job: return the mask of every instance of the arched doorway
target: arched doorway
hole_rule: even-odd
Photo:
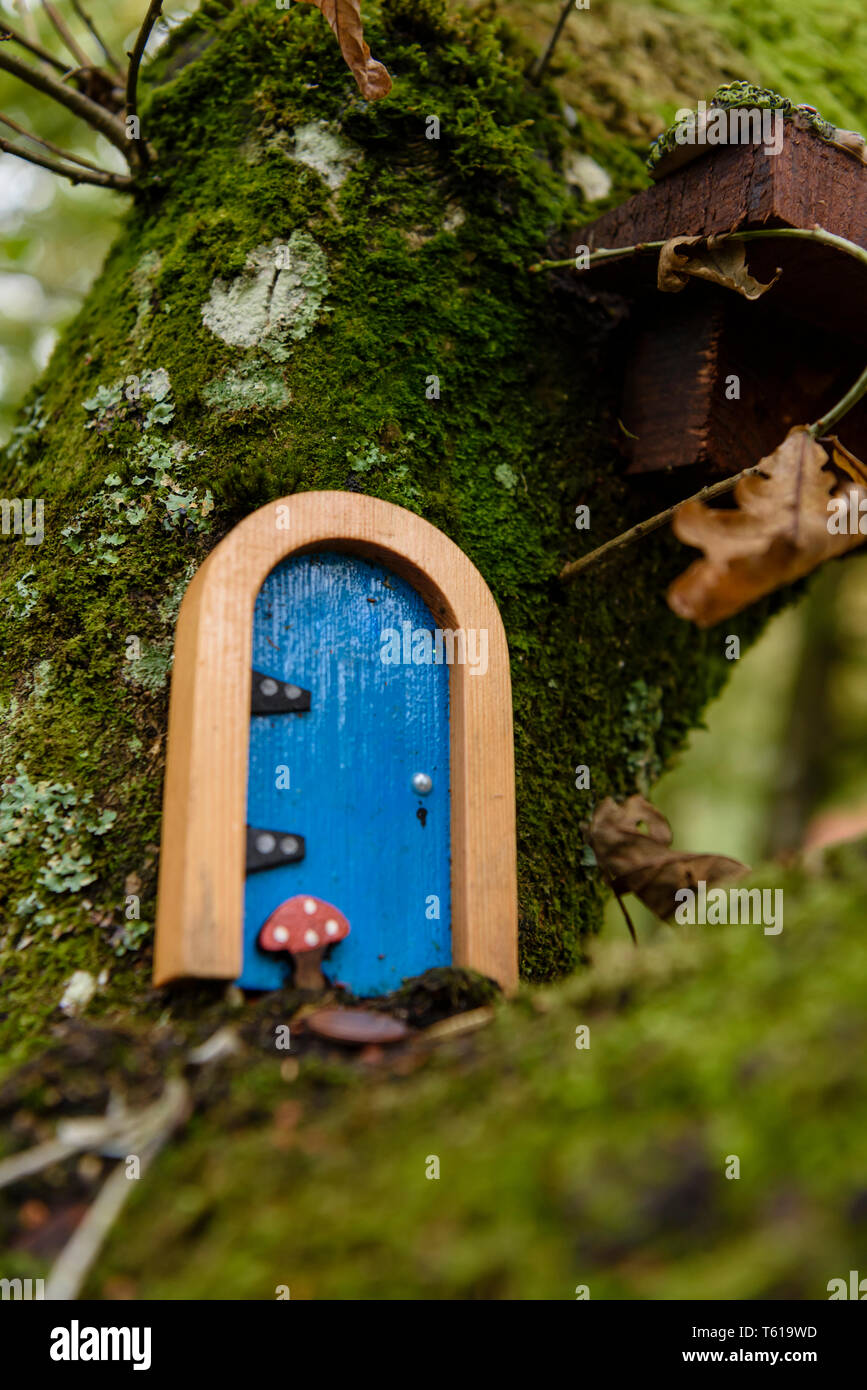
[[[157,919],[155,984],[186,976],[225,978],[263,989],[280,983],[273,960],[256,958],[257,918],[293,888],[329,903],[328,884],[353,900],[333,905],[348,917],[354,936],[338,947],[356,993],[378,993],[448,954],[453,963],[478,969],[511,990],[517,981],[517,911],[513,748],[508,650],[499,613],[481,574],[441,531],[403,508],[358,494],[311,491],[267,505],[241,522],[212,552],[189,587],[179,614],[172,685]],[[276,846],[295,843],[284,861],[251,868],[256,852],[247,827],[275,834]],[[388,900],[389,867],[406,860],[396,879],[396,901]],[[278,691],[262,699],[261,678]],[[438,897],[440,917],[425,915]],[[289,706],[273,713],[269,697]],[[442,765],[448,744],[448,780]],[[317,755],[325,778],[315,776]]]

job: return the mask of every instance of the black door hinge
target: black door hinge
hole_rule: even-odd
[[[251,710],[252,714],[266,714],[290,712],[305,712],[311,708],[311,695],[310,691],[291,683],[278,680],[254,669],[252,673]]]
[[[295,833],[268,829],[246,825],[246,872],[250,873],[260,870],[278,867],[304,859],[306,850],[304,837]]]

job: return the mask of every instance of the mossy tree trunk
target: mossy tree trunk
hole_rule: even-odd
[[[565,590],[556,577],[564,559],[657,509],[658,489],[624,484],[616,428],[621,315],[613,303],[525,273],[555,235],[584,212],[560,174],[570,135],[553,92],[525,81],[530,54],[484,19],[458,17],[437,0],[367,0],[366,36],[395,79],[391,97],[374,105],[363,102],[318,11],[258,1],[241,6],[209,5],[175,34],[147,73],[142,129],[159,159],[83,309],[62,340],[3,461],[3,495],[45,499],[45,541],[5,543],[2,553],[2,926],[4,1009],[17,1036],[40,1030],[72,970],[108,971],[102,1006],[162,1007],[148,992],[173,622],[187,581],[218,538],[257,506],[300,489],[358,489],[417,511],[460,544],[488,580],[505,619],[513,665],[518,783],[522,969],[528,978],[549,979],[574,967],[599,916],[599,878],[584,856],[584,827],[596,799],[649,785],[726,675],[723,636],[697,634],[665,609],[664,584],[684,561],[668,538],[658,536]],[[576,504],[590,505],[591,532],[574,531]],[[590,767],[590,790],[575,790],[575,765]],[[125,916],[131,899],[140,899],[140,919]]]

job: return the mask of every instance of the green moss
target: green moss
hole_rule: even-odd
[[[668,929],[650,946],[594,944],[593,970],[498,1006],[489,1026],[433,1045],[423,1037],[378,1059],[320,1043],[293,1017],[304,1000],[290,991],[270,995],[242,1012],[240,1051],[221,1063],[188,1070],[196,1114],[141,1180],[89,1281],[84,1296],[171,1299],[274,1299],[279,1285],[289,1285],[292,1299],[573,1299],[579,1283],[596,1299],[825,1299],[829,1280],[860,1266],[867,1220],[867,1133],[854,1120],[867,1102],[864,915],[867,910],[867,845],[835,852],[827,865],[763,880],[785,894],[784,930],[772,938],[752,926]],[[16,1148],[70,1110],[99,1112],[118,1085],[142,1105],[214,1026],[201,993],[174,1006],[162,1029],[116,1031],[66,1027],[44,1057],[0,1085],[0,1120],[18,1116],[17,1137],[0,1125]],[[401,1001],[414,1021],[430,1022],[426,1001],[447,997],[462,1007],[486,1001],[477,981],[426,978]],[[33,1199],[59,1204],[79,1180],[71,1168],[63,1187],[43,1178],[30,1183]],[[0,1240],[14,1232],[17,1203],[1,1193]],[[25,1275],[44,1275],[47,1261],[20,1252],[11,1256]],[[292,1049],[277,1051],[274,1027],[291,1021]],[[738,1180],[727,1177],[732,1155],[741,1161]],[[431,1155],[439,1159],[439,1178],[429,1178]]]
[[[231,412],[251,410],[282,410],[290,404],[291,396],[282,374],[271,367],[259,355],[253,354],[238,367],[227,369],[222,376],[216,378],[203,388],[203,401],[220,412]]]

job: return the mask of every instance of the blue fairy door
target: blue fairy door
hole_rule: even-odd
[[[428,606],[406,582],[380,565],[352,555],[324,552],[289,558],[269,573],[254,608],[252,665],[254,674],[249,748],[243,970],[238,982],[245,988],[268,990],[282,986],[293,966],[298,982],[302,957],[293,953],[302,937],[329,952],[315,955],[326,977],[360,995],[383,994],[430,967],[451,963],[450,900],[449,694],[447,666],[423,659],[431,644],[412,635],[435,629]]]

